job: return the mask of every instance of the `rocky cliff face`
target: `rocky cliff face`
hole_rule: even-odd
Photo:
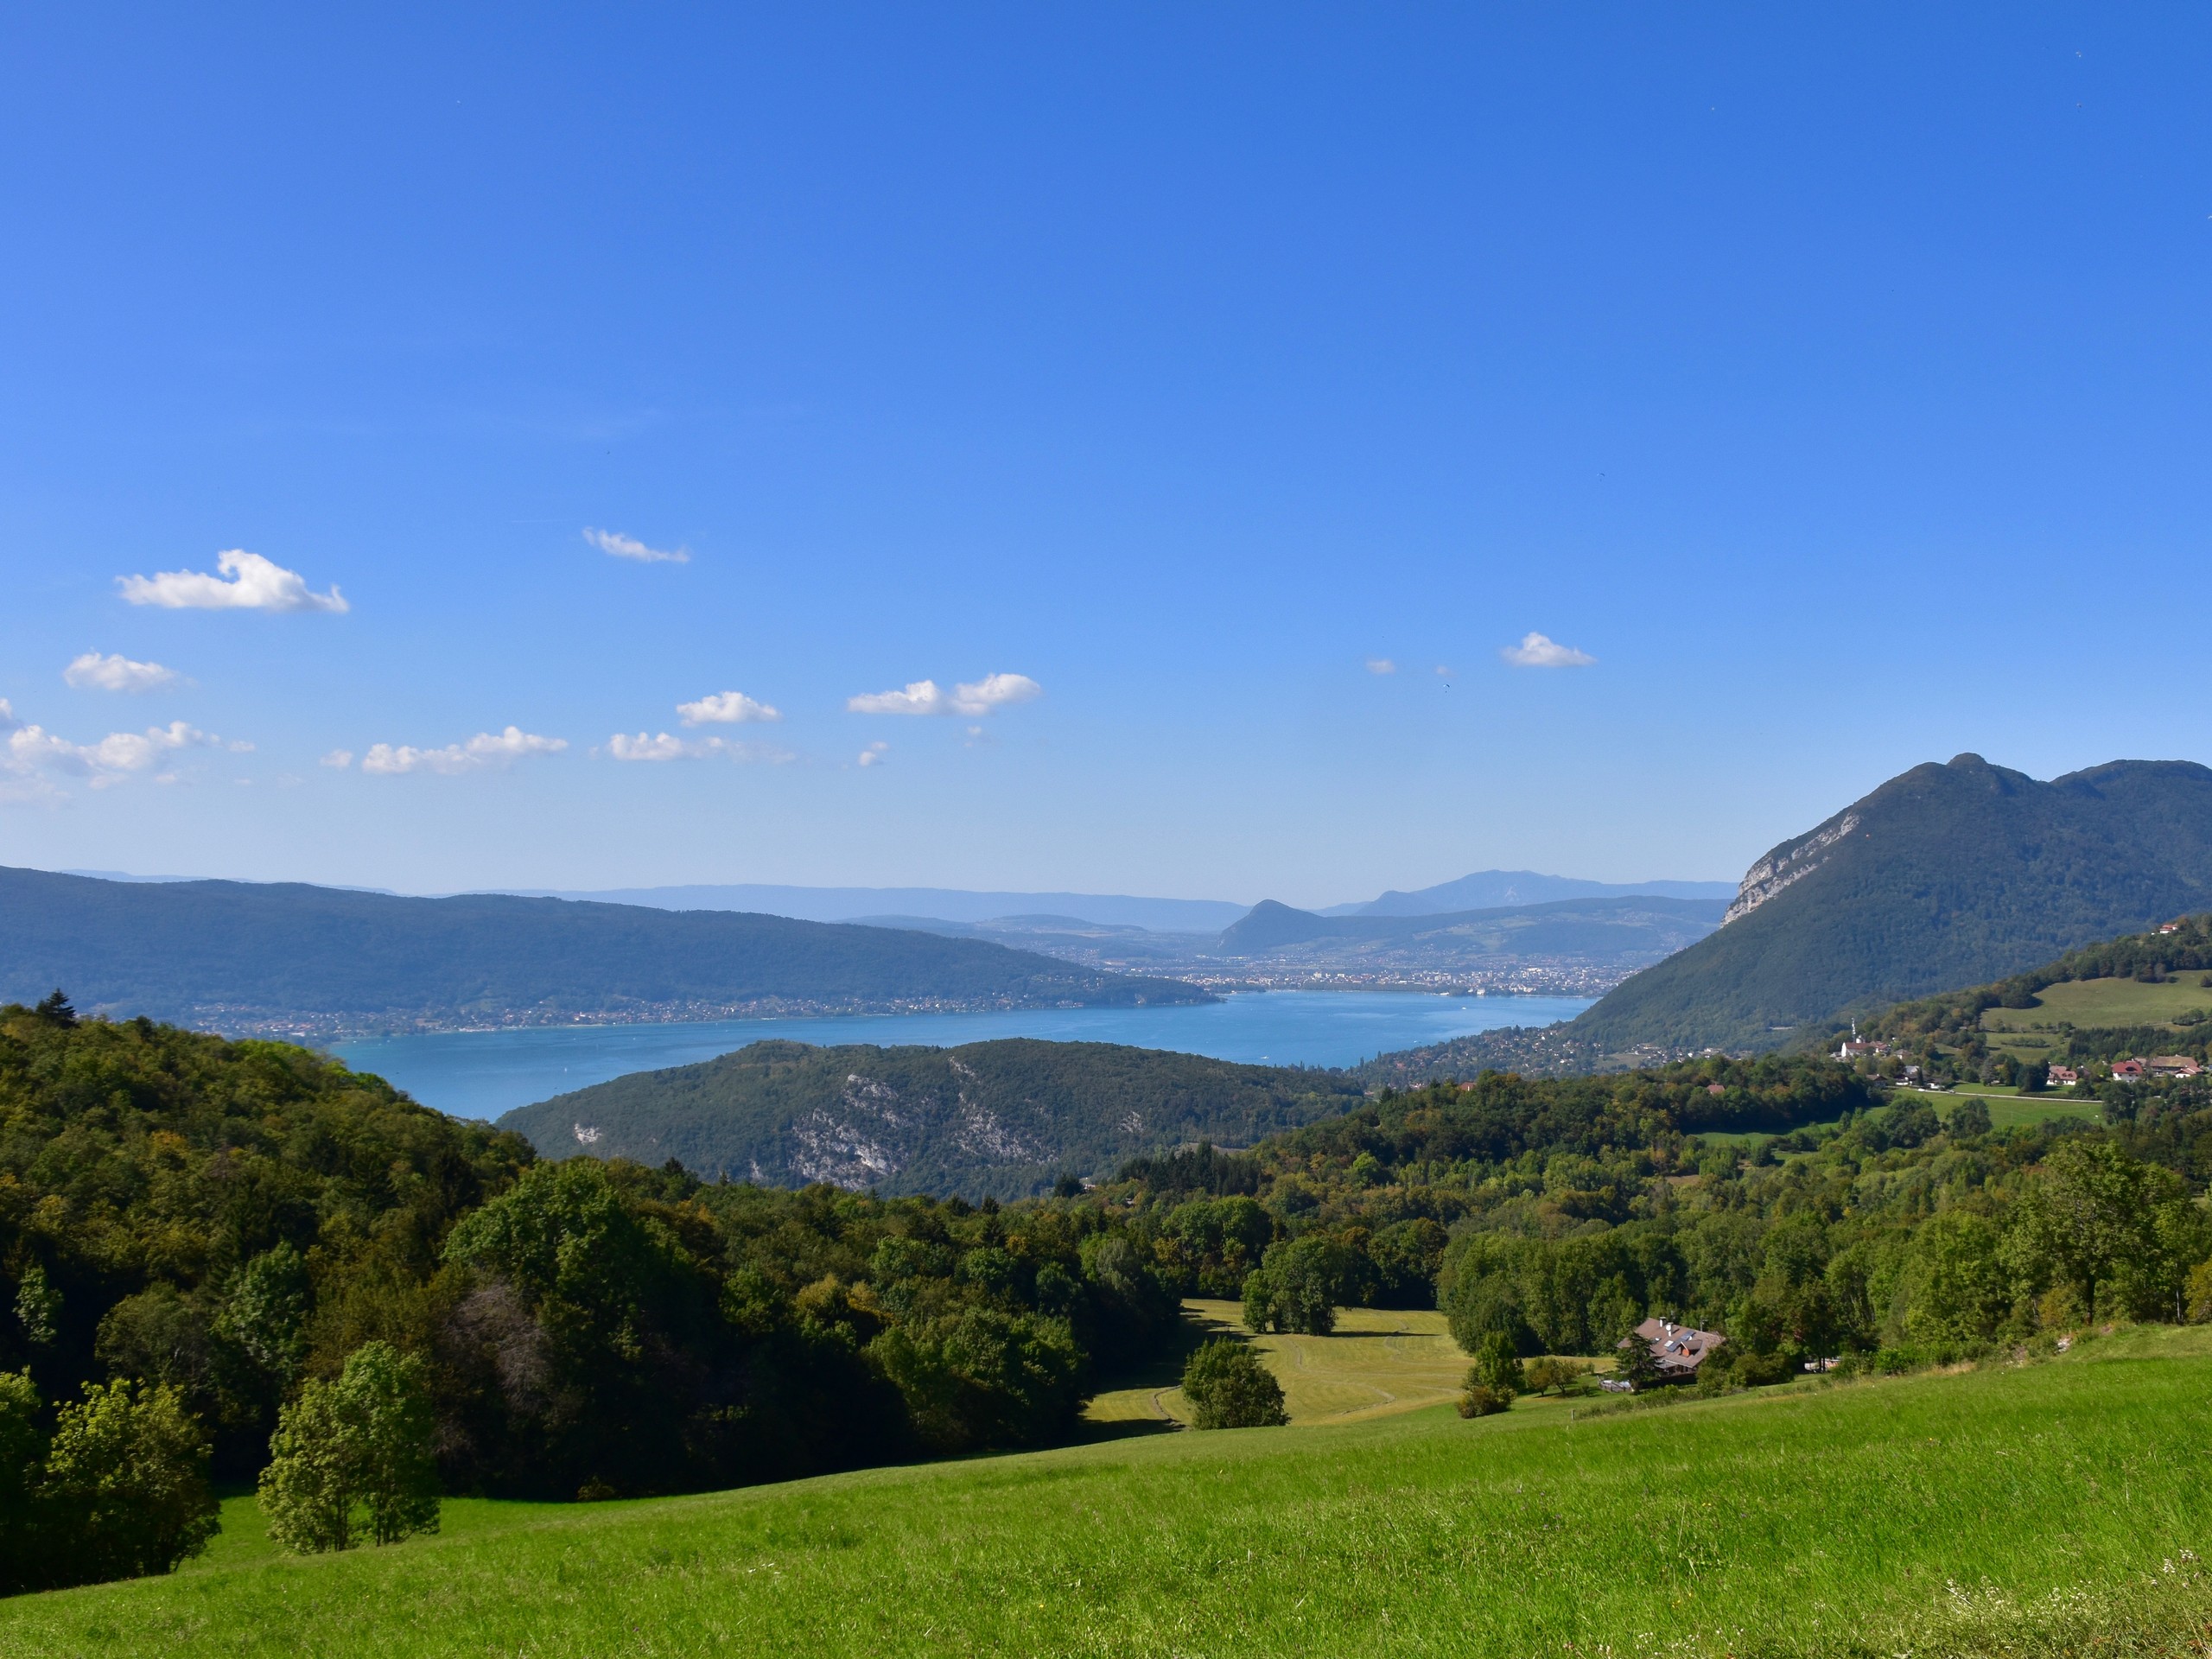
[[[1857,829],[1862,820],[1855,811],[1847,810],[1806,836],[1771,850],[1746,873],[1733,899],[1722,918],[1723,927],[1740,918],[1821,867],[1833,849]]]

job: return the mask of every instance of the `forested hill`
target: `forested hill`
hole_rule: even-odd
[[[824,1180],[851,1188],[1011,1198],[1049,1189],[1061,1175],[1101,1176],[1136,1154],[1206,1140],[1234,1146],[1343,1111],[1361,1099],[1359,1085],[1338,1073],[1244,1065],[1186,1054],[1100,1044],[1002,1039],[952,1048],[849,1046],[827,1048],[766,1040],[702,1064],[632,1075],[512,1111],[499,1121],[552,1158],[586,1153],[659,1164],[673,1157],[696,1174],[789,1186]]]
[[[301,1031],[321,1038],[373,1029],[617,1018],[699,1019],[771,1013],[1211,1001],[1211,995],[1185,982],[1091,969],[988,942],[739,912],[692,912],[497,895],[422,899],[296,885],[226,882],[126,883],[0,867],[0,998],[31,1002],[60,986],[87,1011],[153,1017],[233,1032]]]
[[[2031,968],[2070,949],[2212,906],[2212,769],[2186,762],[2118,761],[2044,783],[1967,753],[1945,765],[1925,764],[1892,779],[1808,834],[1775,848],[1748,872],[1728,920],[1716,933],[1629,979],[1567,1027],[1573,1040],[1594,1052],[1620,1053],[1646,1044],[1673,1049],[1774,1047],[1803,1029],[1961,985],[1980,984]]]

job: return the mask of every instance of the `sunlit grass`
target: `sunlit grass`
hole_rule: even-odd
[[[1465,1422],[1442,1407],[1338,1426],[1143,1437],[1045,1453],[882,1471],[695,1498],[527,1513],[431,1540],[301,1561],[276,1558],[0,1604],[0,1652],[306,1655],[714,1653],[1084,1655],[1725,1653],[1745,1655],[2189,1652],[2212,1618],[2212,1592],[2194,1558],[2212,1546],[2212,1332],[2185,1330],[2113,1338],[2046,1365],[1742,1396],[1575,1422],[1555,1408]]]

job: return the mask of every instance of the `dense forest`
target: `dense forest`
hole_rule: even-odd
[[[1533,1080],[1498,1074],[1395,1094],[1235,1155],[1206,1149],[1132,1162],[1106,1194],[1149,1232],[1160,1261],[1212,1294],[1246,1294],[1248,1318],[1278,1324],[1302,1284],[1309,1305],[1442,1306],[1467,1351],[1501,1333],[1519,1353],[1610,1354],[1627,1328],[1653,1313],[1723,1332],[1730,1338],[1713,1375],[1772,1382],[1810,1361],[1859,1352],[1901,1364],[2050,1338],[2092,1319],[2212,1318],[2212,1230],[2202,1198],[2212,1173],[2212,1092],[2202,1077],[2144,1084],[2107,1127],[2067,1120],[1997,1133],[1981,1102],[1957,1101],[1947,1124],[1926,1102],[1824,1058],[1767,1057],[1752,1061],[1708,1059],[1603,1078]],[[1788,1132],[1735,1140],[1743,1129]]]
[[[188,1424],[201,1474],[242,1479],[264,1463],[279,1405],[307,1379],[335,1376],[349,1356],[380,1342],[417,1362],[426,1380],[441,1476],[447,1491],[557,1498],[712,1488],[927,1453],[1044,1444],[1068,1433],[1100,1356],[1139,1357],[1174,1329],[1178,1286],[1120,1217],[1098,1205],[972,1206],[963,1201],[702,1184],[676,1167],[537,1160],[520,1137],[443,1117],[339,1065],[287,1044],[226,1041],[142,1021],[81,1020],[57,996],[35,1009],[0,1007],[0,1441],[42,1411],[53,1484],[74,1412],[112,1382],[163,1414],[144,1433]],[[44,1583],[100,1570],[90,1548],[49,1554]],[[153,1472],[175,1487],[174,1458]]]
[[[1211,1001],[1210,993],[1180,982],[1096,970],[982,940],[728,912],[690,912],[491,893],[429,899],[289,884],[111,881],[28,869],[0,868],[0,996],[28,1000],[64,983],[88,1011],[181,1020],[234,1033],[334,1035],[369,1030],[598,1019],[701,1019],[780,1011],[1133,1005]]]
[[[630,1075],[513,1110],[499,1121],[554,1159],[588,1153],[658,1164],[672,1157],[698,1174],[790,1186],[821,1180],[851,1188],[1006,1199],[1044,1193],[1064,1176],[1099,1177],[1146,1148],[1205,1140],[1238,1145],[1340,1111],[1363,1096],[1359,1085],[1332,1071],[1241,1065],[1205,1057],[1118,1045],[1011,1039],[944,1048],[760,1041],[704,1063]]]

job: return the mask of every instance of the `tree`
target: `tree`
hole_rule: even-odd
[[[2075,1138],[2063,1142],[2046,1162],[2043,1173],[2018,1205],[2007,1248],[2015,1267],[2033,1291],[2055,1280],[2075,1292],[2083,1318],[2095,1317],[2098,1294],[2119,1274],[2159,1255],[2154,1213],[2164,1188],[2174,1182],[2170,1173],[2144,1166],[2112,1141]]]
[[[1527,1390],[1529,1382],[1509,1336],[1494,1331],[1483,1338],[1476,1349],[1471,1378],[1505,1395],[1508,1400]]]
[[[1955,1140],[1987,1135],[1992,1130],[1992,1122],[1987,1104],[1982,1100],[1969,1097],[1959,1102],[1955,1107],[1946,1126]]]
[[[1660,1380],[1658,1364],[1649,1342],[1631,1331],[1623,1339],[1618,1347],[1619,1357],[1616,1367],[1616,1377],[1629,1383],[1633,1392],[1641,1392],[1657,1384]]]
[[[61,1406],[34,1497],[37,1526],[48,1540],[47,1583],[57,1586],[167,1573],[181,1560],[200,1553],[219,1528],[218,1506],[207,1480],[207,1439],[172,1388],[120,1382],[86,1386],[83,1400]]]
[[[1905,1332],[1917,1343],[1969,1342],[1990,1337],[2010,1310],[2012,1298],[1999,1255],[2001,1236],[1988,1218],[1969,1211],[1950,1210],[1930,1217],[1913,1236],[1906,1271]]]
[[[1579,1362],[1552,1357],[1541,1357],[1527,1363],[1525,1371],[1528,1386],[1539,1395],[1555,1389],[1564,1395],[1584,1374],[1586,1367]]]
[[[1288,1421],[1281,1386],[1249,1344],[1232,1338],[1215,1338],[1202,1344],[1188,1359],[1180,1388],[1192,1411],[1192,1427],[1201,1429],[1282,1426]]]
[[[1248,1328],[1256,1332],[1271,1330],[1309,1335],[1327,1335],[1333,1330],[1336,1294],[1341,1273],[1338,1248],[1325,1238],[1310,1236],[1269,1247],[1258,1269],[1245,1281],[1243,1318]]]
[[[272,1536],[285,1548],[302,1554],[347,1548],[362,1524],[378,1545],[438,1528],[440,1504],[439,1485],[431,1444],[434,1426],[417,1361],[378,1341],[355,1351],[335,1381],[310,1380],[283,1413],[271,1443],[272,1459],[261,1478],[260,1499]]]

